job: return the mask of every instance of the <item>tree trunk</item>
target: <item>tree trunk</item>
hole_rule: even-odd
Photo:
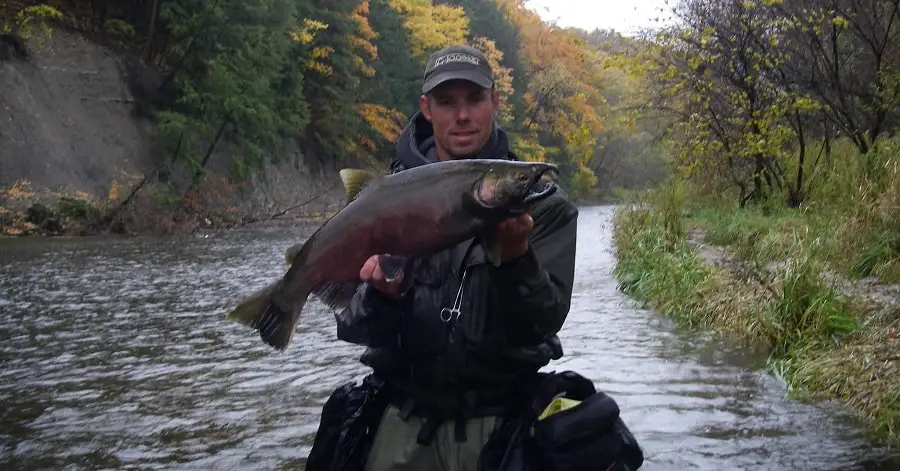
[[[152,50],[152,44],[155,37],[156,23],[158,14],[159,0],[153,0],[153,4],[146,44],[141,56],[144,56],[147,62],[150,62],[152,58],[151,54]]]
[[[754,189],[751,197],[757,201],[760,201],[762,196],[762,181],[763,175],[765,171],[765,164],[764,159],[761,155],[757,155],[754,159],[755,164],[755,168],[753,176],[753,181]]]
[[[222,121],[213,140],[210,144],[204,157],[200,164],[200,169],[194,173],[193,186],[195,186],[204,172],[207,165],[213,153],[225,130],[227,125],[231,120],[227,117],[222,119]]]

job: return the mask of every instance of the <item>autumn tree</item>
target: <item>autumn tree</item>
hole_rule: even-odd
[[[896,38],[897,1],[877,0],[865,5],[859,2],[808,0],[786,4],[780,0],[744,1],[684,0],[674,9],[678,22],[655,37],[639,60],[655,92],[644,109],[662,110],[677,118],[672,125],[679,140],[682,169],[689,175],[728,179],[740,189],[740,203],[786,192],[786,202],[794,207],[802,203],[809,190],[808,170],[818,167],[819,158],[810,162],[807,155],[812,139],[832,139],[835,128],[846,132],[863,152],[897,119],[891,105],[898,98],[892,81],[898,60],[890,39]]]
[[[447,4],[462,7],[469,22],[469,39],[473,42],[478,38],[490,39],[497,51],[497,57],[503,57],[497,64],[509,73],[509,90],[525,90],[527,70],[521,58],[520,49],[520,33],[516,26],[502,11],[498,2],[490,0],[444,0],[436,3]],[[511,93],[503,98],[508,104],[508,114],[513,115],[519,115],[524,107],[521,93]],[[503,122],[507,125],[512,122]]]
[[[296,61],[308,56],[317,65],[310,67],[304,78],[303,96],[310,109],[310,120],[302,134],[302,142],[307,164],[317,168],[323,164],[347,156],[355,157],[365,153],[361,146],[365,140],[358,137],[364,132],[364,111],[359,108],[358,95],[363,89],[363,81],[373,78],[375,71],[371,64],[377,56],[377,51],[371,41],[377,36],[368,23],[369,2],[348,0],[321,0],[311,2],[305,11],[301,10],[298,16],[302,18],[312,18],[324,25],[309,44],[296,46]]]
[[[497,122],[510,133],[512,149],[523,159],[553,161],[560,164],[575,196],[595,193],[599,185],[607,189],[617,177],[619,168],[640,168],[622,164],[633,158],[630,146],[646,141],[647,129],[638,131],[632,117],[621,107],[638,89],[602,65],[612,49],[635,46],[614,33],[576,31],[545,22],[521,0],[254,0],[142,0],[131,2],[101,0],[73,6],[72,25],[87,31],[106,31],[118,34],[115,48],[132,48],[161,79],[143,94],[150,96],[165,156],[187,168],[191,181],[197,182],[208,172],[226,169],[240,180],[271,163],[295,158],[313,172],[361,160],[373,164],[393,157],[397,137],[411,115],[417,111],[425,60],[437,49],[454,44],[469,44],[485,52],[495,73],[496,88],[503,99]]]
[[[412,0],[388,0],[391,7],[405,18],[404,27],[410,33],[409,52],[413,59],[423,67],[429,55],[437,49],[455,44],[461,44],[466,42],[469,21],[462,8],[441,4],[433,5],[430,1]]]
[[[900,3],[896,0],[872,0],[868,1],[846,0],[806,0],[798,2],[775,2],[775,9],[791,26],[780,45],[792,59],[788,64],[785,81],[809,93],[824,105],[824,117],[851,139],[861,152],[868,152],[878,137],[897,125],[900,115],[896,105],[900,100]]]

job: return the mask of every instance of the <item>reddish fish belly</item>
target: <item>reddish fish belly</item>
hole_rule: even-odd
[[[418,256],[425,255],[442,245],[447,240],[460,237],[459,232],[469,232],[465,224],[460,224],[460,216],[449,213],[442,207],[439,212],[430,207],[431,211],[400,211],[387,213],[378,218],[372,218],[356,227],[353,236],[344,238],[338,243],[331,243],[313,260],[308,260],[309,266],[329,267],[315,278],[314,285],[325,281],[338,282],[358,281],[360,268],[371,255],[390,254]]]

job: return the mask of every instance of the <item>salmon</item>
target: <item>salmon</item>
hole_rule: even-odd
[[[226,317],[257,330],[265,344],[282,351],[290,344],[309,296],[314,295],[333,310],[345,308],[361,283],[358,272],[369,256],[382,254],[380,261],[387,278],[397,278],[410,261],[453,247],[466,240],[480,237],[484,242],[489,263],[500,265],[499,255],[490,246],[490,232],[499,222],[528,210],[530,205],[553,194],[557,188],[553,181],[543,177],[559,174],[555,164],[487,159],[469,159],[441,162],[419,166],[383,177],[360,169],[342,169],[340,174],[349,202],[316,230],[307,240],[288,249],[285,257],[290,267],[281,278],[243,300]],[[548,180],[539,189],[536,184],[541,180]]]

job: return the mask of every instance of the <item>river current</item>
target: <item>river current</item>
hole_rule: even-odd
[[[333,389],[368,372],[357,360],[363,348],[336,340],[332,313],[315,300],[309,302],[291,346],[283,353],[272,352],[252,331],[224,319],[224,313],[243,296],[270,282],[285,271],[284,250],[312,233],[311,227],[235,231],[177,238],[96,238],[0,240],[0,469],[295,469],[305,460],[317,427],[321,407]],[[803,404],[786,398],[784,384],[760,370],[761,360],[748,351],[722,345],[694,332],[683,332],[658,313],[638,308],[616,288],[611,237],[612,206],[581,208],[576,279],[571,313],[560,335],[566,355],[546,370],[574,370],[588,377],[618,401],[624,417],[646,452],[645,470],[900,470],[898,463],[881,462],[885,452],[870,445],[850,414],[830,404]]]

